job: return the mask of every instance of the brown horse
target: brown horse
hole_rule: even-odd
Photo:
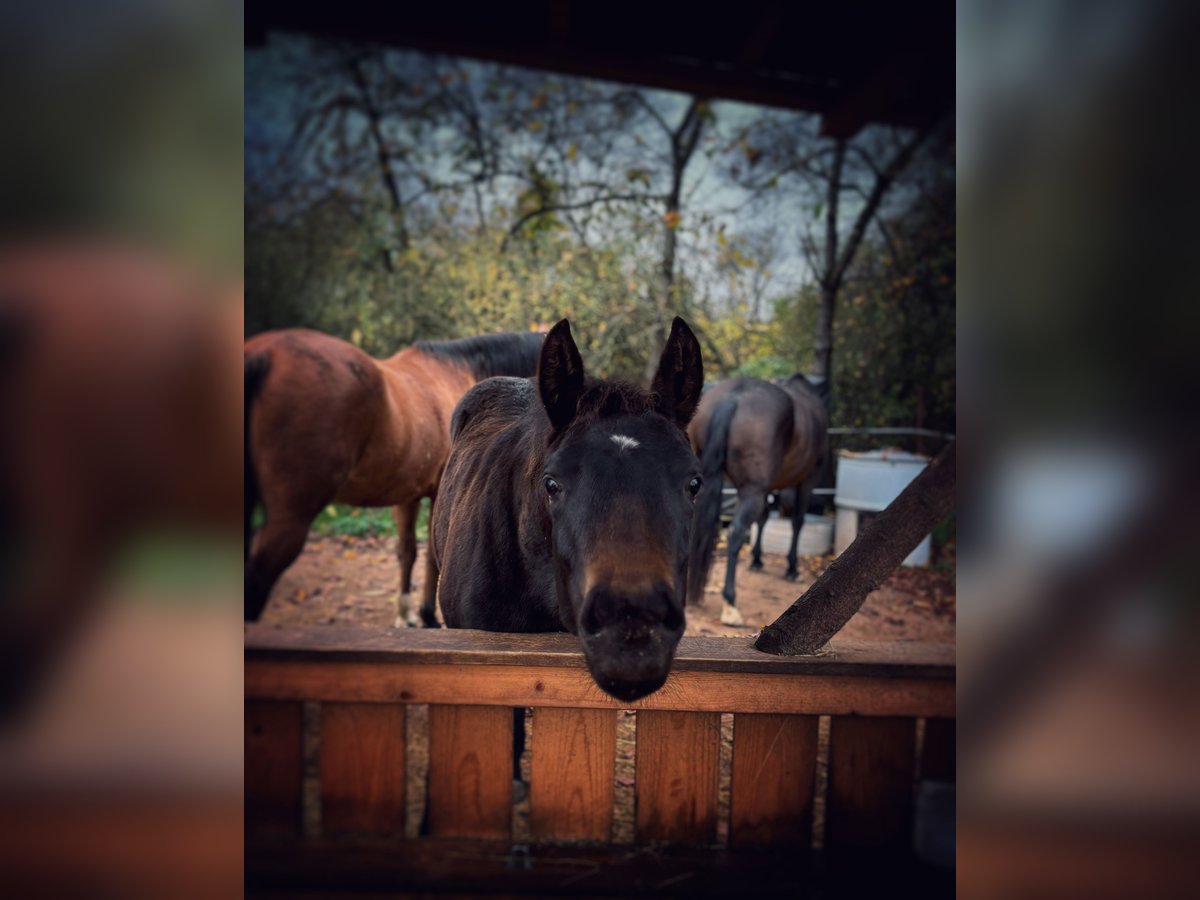
[[[546,335],[536,380],[494,379],[474,387],[460,402],[453,421],[454,444],[431,525],[430,552],[441,572],[440,603],[447,626],[517,632],[568,631],[579,636],[587,666],[600,689],[623,701],[633,701],[658,689],[666,680],[684,625],[684,589],[694,497],[700,488],[699,466],[685,432],[699,398],[703,375],[699,344],[685,322],[676,318],[650,392],[613,382],[586,380],[582,361],[565,319]]]
[[[412,601],[412,572],[417,554],[415,526],[421,499],[435,497],[450,447],[450,417],[460,397],[481,379],[496,375],[531,375],[535,370],[543,335],[534,333],[490,335],[451,341],[420,342],[385,360],[377,360],[347,342],[313,331],[296,329],[259,334],[245,343],[245,524],[246,530],[245,617],[257,620],[279,575],[299,556],[314,517],[332,501],[361,506],[392,506],[398,534],[397,550],[400,572],[396,624],[419,625]],[[435,625],[436,574],[428,565],[421,611],[426,623]],[[264,506],[265,523],[251,545],[250,518],[257,501]]]
[[[735,580],[737,558],[751,523],[760,526],[751,568],[761,568],[761,536],[767,513],[766,495],[773,490],[798,487],[799,496],[792,515],[792,534],[785,577],[792,581],[798,576],[797,545],[806,509],[828,451],[827,414],[819,394],[802,375],[796,375],[778,384],[747,377],[723,381],[705,392],[689,430],[693,446],[701,458],[705,485],[697,501],[691,553],[693,564],[689,574],[688,602],[701,604],[719,521],[723,474],[738,488],[738,505],[730,530],[721,622],[731,625],[744,624],[736,605]]]

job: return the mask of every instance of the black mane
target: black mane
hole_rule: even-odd
[[[466,364],[478,379],[504,375],[526,377],[532,375],[537,369],[539,353],[545,336],[537,332],[491,334],[451,340],[415,342],[414,346],[430,356],[440,360]]]

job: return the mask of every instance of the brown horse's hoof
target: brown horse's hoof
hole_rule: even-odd
[[[764,567],[762,561],[759,559],[752,559],[749,564],[748,568],[752,571],[761,571]]]
[[[799,572],[795,570],[785,572],[784,578],[788,581],[793,582],[799,579]]]

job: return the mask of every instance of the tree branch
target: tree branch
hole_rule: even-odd
[[[835,267],[831,274],[831,287],[836,290],[851,262],[865,234],[867,228],[887,191],[893,182],[906,167],[929,132],[925,130],[916,133],[900,148],[888,164],[876,177],[871,191],[863,208],[857,217],[851,232],[842,248]]]
[[[391,166],[386,143],[383,137],[380,112],[371,95],[366,77],[362,69],[360,57],[354,56],[347,61],[347,66],[358,91],[362,105],[362,109],[368,120],[369,131],[376,146],[376,153],[381,177],[397,217],[398,241],[401,250],[405,249],[409,242],[405,218],[405,208],[395,174]],[[385,255],[390,270],[390,257]]]
[[[501,249],[510,237],[516,236],[519,232],[529,221],[542,215],[563,211],[587,208],[603,203],[616,202],[639,202],[658,199],[663,199],[657,195],[649,194],[615,194],[595,197],[579,202],[563,204],[551,204],[526,213],[519,218],[510,228]]]

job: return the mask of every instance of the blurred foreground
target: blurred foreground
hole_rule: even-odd
[[[959,432],[966,474],[959,520],[959,890],[966,897],[1196,896],[1200,883],[1193,861],[1200,833],[1200,716],[1194,571],[1195,425],[1190,409],[1198,387],[1194,345],[1196,274],[1189,261],[1194,240],[1196,121],[1180,107],[1197,83],[1195,7],[1185,4],[1005,4],[979,2],[958,4],[961,269],[958,360],[965,390]]]
[[[9,123],[0,153],[0,596],[0,872],[8,896],[231,896],[241,888],[240,442],[241,246],[241,6],[177,1],[149,5],[118,2],[7,4],[0,13],[0,101]]]

